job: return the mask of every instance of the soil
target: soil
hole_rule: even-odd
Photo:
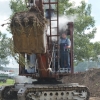
[[[90,100],[100,100],[100,98],[96,97],[91,97]]]
[[[89,99],[92,100],[100,100],[100,73],[100,69],[92,69],[85,72],[77,73],[73,74],[75,75],[70,75],[63,78],[63,82],[66,83],[79,83],[80,85],[84,85],[89,88],[91,98],[92,97],[94,97]],[[99,97],[99,98],[95,98],[95,97]]]

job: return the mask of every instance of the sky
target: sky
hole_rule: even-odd
[[[95,0],[97,1],[93,0],[88,0],[88,4],[89,2],[92,6],[92,13],[91,11],[93,18],[94,16],[95,21],[96,29],[97,27],[97,32],[95,36],[95,39],[92,41],[100,41],[100,12],[99,14],[100,8],[100,0]]]
[[[11,16],[11,11],[9,5],[10,0],[0,0],[0,30],[2,33],[6,33],[8,37],[12,37],[10,33],[9,35],[9,32],[6,31],[7,25],[6,25],[3,27],[1,27],[1,24],[7,23],[8,20],[6,19],[9,19],[10,14]],[[98,4],[100,4],[100,0],[95,0],[97,1],[93,0],[85,0],[86,2],[92,5],[91,15],[93,16],[95,20],[95,24],[97,29],[97,32],[94,39],[93,38],[93,42],[98,41],[100,41],[99,36],[100,38],[100,19],[99,21],[100,17],[99,19],[100,15],[100,12],[99,14],[100,9],[100,5]],[[9,62],[11,62],[9,66],[15,66],[19,66],[16,64],[14,65],[14,61],[15,62],[13,58],[9,60],[12,60]],[[81,0],[70,0],[76,2],[77,6]]]
[[[3,28],[1,25],[5,23],[7,23],[8,20],[10,15],[11,15],[11,11],[9,5],[9,1],[11,0],[0,0],[0,31],[3,33],[4,33],[8,34],[6,35],[10,37],[12,36],[9,34],[10,33],[6,31],[7,26],[6,24]]]

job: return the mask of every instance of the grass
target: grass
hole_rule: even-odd
[[[0,86],[11,85],[12,85],[16,82],[12,79],[7,79],[6,83],[0,82]]]

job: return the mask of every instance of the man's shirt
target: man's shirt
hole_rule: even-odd
[[[71,42],[69,38],[63,39],[65,38],[61,38],[59,41],[59,45],[62,43],[66,43],[68,45],[66,46],[71,46]]]

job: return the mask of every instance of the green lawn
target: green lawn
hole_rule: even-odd
[[[13,85],[15,81],[12,79],[7,79],[6,83],[0,82],[0,86],[5,85]]]

